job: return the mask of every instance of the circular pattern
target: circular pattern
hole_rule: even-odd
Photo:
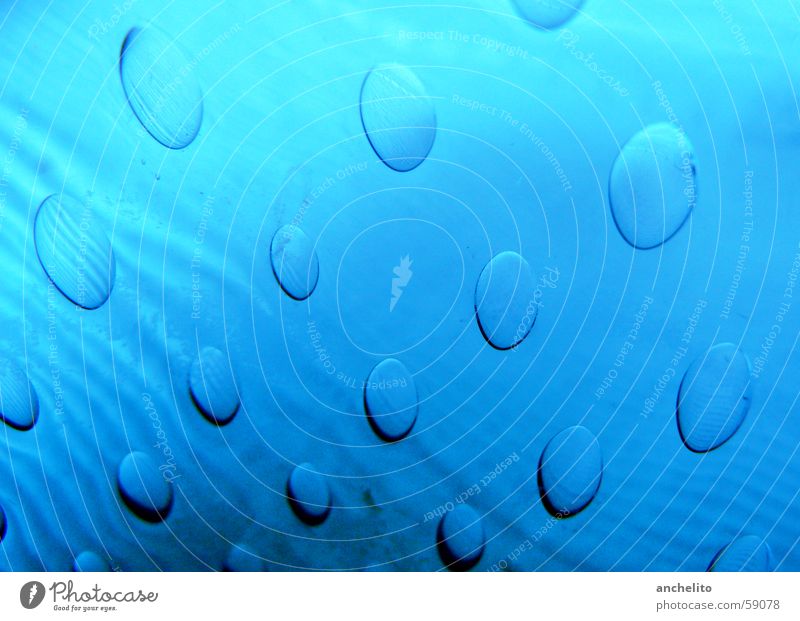
[[[516,252],[507,251],[499,254],[489,261],[480,274],[475,291],[475,311],[479,326],[485,339],[496,349],[505,350],[513,348],[525,339],[535,322],[538,312],[538,304],[535,298],[535,281],[527,261]]]
[[[688,219],[696,203],[696,167],[693,147],[683,130],[667,123],[660,123],[646,127],[635,134],[623,147],[613,165],[609,180],[609,198],[614,219],[618,229],[626,241],[635,248],[644,249],[658,247],[676,234]]]
[[[297,226],[289,224],[278,229],[274,235],[270,247],[270,254],[272,270],[282,290],[295,300],[303,300],[309,297],[316,287],[319,274],[319,263],[313,244],[306,234]]]
[[[188,57],[173,37],[151,25],[143,28],[135,27],[128,32],[122,45],[120,57],[120,76],[129,105],[144,128],[161,144],[172,149],[181,149],[189,145],[198,134],[203,119],[203,97],[201,89],[192,71],[186,69],[193,66]]]
[[[287,495],[291,508],[300,520],[309,525],[315,526],[325,522],[331,510],[331,494],[326,478],[319,474],[311,464],[303,463],[294,468],[287,482]]]
[[[562,518],[575,515],[588,506],[597,494],[602,479],[603,463],[602,452],[597,438],[587,428],[580,426],[573,426],[562,431],[552,438],[543,451],[539,464],[538,478],[540,493],[544,506],[552,515]]]
[[[232,546],[223,564],[224,571],[231,572],[260,572],[265,571],[264,561],[256,554],[252,550],[249,546],[242,544]]]
[[[584,0],[513,0],[519,13],[532,24],[543,29],[553,29],[562,25],[574,17],[584,3]]]
[[[120,495],[125,503],[132,512],[143,520],[154,523],[164,520],[170,513],[173,502],[172,484],[165,479],[155,461],[148,455],[137,450],[128,454],[121,462],[118,471],[117,483]]]
[[[418,395],[413,377],[403,363],[395,359],[391,358],[378,363],[369,374],[364,389],[364,401],[366,414],[373,429],[378,436],[387,441],[397,441],[407,436],[416,422],[418,411]]]
[[[204,347],[192,364],[189,377],[190,393],[193,402],[200,411],[209,421],[218,425],[224,425],[230,422],[236,414],[240,406],[237,388],[232,373],[225,355],[215,347]]]
[[[95,552],[86,550],[80,553],[74,560],[72,570],[75,572],[108,572],[112,570],[108,562]]]
[[[116,263],[111,244],[100,223],[94,215],[90,204],[84,204],[66,194],[48,196],[41,204],[37,212],[34,224],[34,243],[40,264],[51,281],[70,301],[85,309],[96,309],[103,305],[109,297],[115,281]]]
[[[751,401],[750,362],[746,355],[732,343],[723,343],[713,347],[694,361],[688,368],[680,385],[677,409],[677,421],[681,437],[688,448],[696,452],[708,452],[727,442],[742,424],[749,410]]]
[[[736,539],[722,549],[715,557],[709,566],[708,571],[723,572],[764,572],[773,570],[772,552],[767,542],[753,535],[746,535]]]
[[[437,546],[443,564],[450,569],[456,571],[467,571],[478,563],[483,553],[485,545],[485,534],[481,518],[473,508],[465,504],[459,504],[445,514],[440,520],[437,532]]]
[[[32,428],[38,419],[39,411],[39,401],[37,392],[24,371],[16,362],[0,357],[0,418],[8,425],[19,430],[28,430]]]
[[[433,146],[437,125],[435,109],[422,83],[410,68],[397,64],[381,64],[372,69],[366,76],[362,86],[360,98],[360,110],[363,127],[370,143],[378,156],[389,167],[400,172],[406,172],[414,169],[424,161]]]

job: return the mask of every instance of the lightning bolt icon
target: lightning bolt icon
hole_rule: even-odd
[[[31,587],[29,595],[29,604],[32,602],[37,593],[38,589],[37,585],[33,584]]]

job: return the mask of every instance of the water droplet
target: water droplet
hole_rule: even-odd
[[[309,525],[318,525],[325,521],[331,510],[331,493],[325,477],[318,473],[311,464],[303,463],[294,468],[287,483],[287,494],[290,505],[299,519]]]
[[[260,557],[251,550],[249,546],[242,544],[232,546],[226,559],[223,565],[224,571],[231,572],[260,572],[265,571],[264,562]]]
[[[603,466],[602,452],[597,438],[587,429],[581,426],[573,426],[562,431],[553,437],[545,448],[540,459],[538,476],[540,492],[543,503],[548,512],[557,517],[568,517],[581,511],[595,498],[601,482]]]
[[[696,201],[696,172],[693,147],[683,131],[670,124],[660,123],[651,125],[636,133],[623,147],[613,165],[609,182],[609,197],[613,216],[618,229],[627,242],[636,248],[647,249],[659,246],[675,235],[689,217]]]
[[[110,241],[102,229],[101,224],[93,215],[90,207],[65,194],[48,196],[39,207],[34,224],[34,241],[40,264],[51,281],[66,298],[85,309],[95,309],[103,305],[110,295],[115,279],[115,259]]]
[[[557,28],[573,18],[584,3],[584,0],[514,0],[520,14],[534,25],[544,29],[550,29]]]
[[[120,59],[120,72],[122,84],[130,106],[145,129],[161,144],[172,149],[181,149],[190,144],[198,133],[203,117],[202,91],[191,69],[192,63],[175,39],[154,26],[141,27],[134,27],[128,33],[122,45]]]
[[[403,363],[390,357],[377,364],[369,374],[364,393],[365,409],[370,423],[377,435],[387,441],[397,441],[406,436],[414,426],[418,411],[418,397],[413,377]]]
[[[95,552],[86,550],[82,552],[74,559],[73,566],[73,572],[108,572],[112,570],[108,562]]]
[[[412,170],[422,163],[432,148],[436,132],[436,111],[422,83],[410,68],[396,64],[381,64],[372,69],[367,75],[361,89],[360,106],[362,123],[369,141],[376,153],[386,165],[397,171],[404,172]]]
[[[747,414],[751,402],[750,363],[746,355],[732,343],[723,343],[713,347],[694,361],[687,370],[679,388],[677,418],[680,434],[686,446],[696,452],[706,452],[721,446],[739,429]]]
[[[530,331],[535,321],[538,311],[538,306],[535,300],[535,282],[527,261],[515,252],[507,251],[499,254],[486,264],[478,280],[475,293],[475,306],[478,323],[483,335],[492,346],[501,350],[511,349],[522,341]]]
[[[221,351],[213,347],[204,347],[192,364],[189,380],[191,397],[196,406],[209,421],[218,425],[224,425],[230,422],[238,411],[240,404],[237,388],[227,359]]]
[[[290,224],[283,226],[277,230],[272,240],[270,248],[271,262],[273,272],[282,289],[291,297],[297,300],[303,300],[309,297],[314,290],[318,281],[319,271],[318,259],[312,243],[308,237],[299,227]]]
[[[767,542],[754,535],[746,535],[736,539],[722,549],[715,557],[709,566],[708,571],[723,572],[764,572],[773,570],[773,563],[771,550]]]
[[[437,545],[442,562],[450,569],[456,571],[467,571],[476,565],[482,556],[485,544],[485,535],[481,518],[473,508],[465,504],[458,504],[444,515],[440,521],[437,533]]]
[[[120,494],[125,503],[134,514],[146,521],[153,522],[159,522],[167,517],[172,507],[173,501],[172,485],[164,478],[155,461],[145,453],[134,451],[127,455],[119,465],[117,482]]]
[[[32,428],[38,419],[39,409],[39,404],[37,392],[24,371],[18,364],[8,359],[0,358],[0,417],[8,425],[19,430],[27,430]]]

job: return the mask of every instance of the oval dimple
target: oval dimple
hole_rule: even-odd
[[[120,76],[129,105],[144,128],[161,144],[172,149],[181,149],[189,145],[198,134],[203,118],[203,95],[199,84],[191,69],[193,64],[175,39],[151,24],[145,27],[134,27],[128,33],[123,42],[120,55]]]
[[[614,220],[621,235],[633,248],[646,249],[658,247],[674,236],[689,218],[696,202],[696,166],[693,146],[682,129],[667,123],[659,123],[646,127],[635,134],[622,148],[613,165],[609,180],[609,199]]]
[[[561,518],[575,515],[587,507],[595,497],[599,489],[602,477],[603,465],[602,452],[597,438],[587,428],[580,426],[574,426],[566,429],[554,436],[546,446],[540,459],[538,477],[541,498],[546,509],[553,515]]]
[[[535,282],[530,267],[525,259],[515,252],[507,251],[499,254],[489,261],[480,274],[475,291],[475,310],[478,323],[484,337],[490,345],[501,350],[511,349],[523,341],[531,330],[538,313],[538,305],[535,299]]]
[[[428,155],[433,145],[436,133],[436,114],[433,104],[420,80],[410,68],[396,64],[381,64],[372,69],[366,76],[361,89],[360,108],[362,123],[367,137],[375,152],[387,166],[399,172],[407,172],[419,166]]]
[[[369,375],[364,390],[365,409],[371,426],[378,436],[387,441],[397,441],[407,436],[416,422],[418,411],[418,395],[413,377],[404,364],[398,360],[391,358],[382,361],[375,366]]]
[[[66,194],[48,196],[39,207],[34,224],[34,243],[39,261],[47,276],[59,291],[73,303],[85,309],[96,309],[103,305],[110,296],[115,281],[116,263],[111,244],[100,223],[93,214],[91,207]]]
[[[317,255],[312,242],[302,229],[295,225],[289,224],[279,228],[274,235],[270,247],[270,256],[273,273],[283,291],[292,298],[300,301],[309,297],[316,287],[319,275],[319,265]]]
[[[680,435],[686,446],[694,452],[707,452],[719,447],[730,439],[742,425],[750,408],[751,398],[751,385],[750,381],[751,367],[748,357],[734,344],[724,343],[715,346],[699,357],[689,366],[680,385],[677,408],[677,418]]]
[[[514,0],[519,13],[533,25],[545,30],[558,28],[573,18],[583,5],[585,0]]]
[[[464,504],[458,504],[441,518],[437,532],[437,547],[443,564],[448,568],[455,571],[467,571],[476,565],[482,556],[485,545],[485,534],[481,518],[471,506]]]
[[[78,555],[74,560],[72,568],[74,572],[108,572],[112,570],[108,562],[98,554],[90,550],[85,550]]]
[[[260,572],[265,571],[264,560],[245,544],[233,544],[223,564],[224,571],[231,572]]]
[[[772,552],[768,543],[759,537],[752,535],[746,535],[737,538],[720,550],[709,566],[708,571],[721,572],[765,572],[773,570]]]
[[[190,394],[195,405],[206,418],[211,422],[218,425],[224,425],[230,422],[236,414],[240,406],[238,391],[227,359],[221,351],[213,347],[204,347],[193,362],[190,373]]]
[[[290,476],[287,483],[287,496],[291,507],[297,517],[303,522],[312,526],[320,525],[327,519],[331,508],[331,494],[326,478],[322,475],[310,463],[304,463],[295,467]]]
[[[165,519],[170,513],[173,502],[173,493],[171,483],[165,479],[155,462],[149,455],[135,450],[124,457],[119,466],[117,480],[119,493],[126,505],[135,515],[148,522],[159,522]]]
[[[23,431],[31,429],[37,423],[39,412],[39,402],[37,392],[22,367],[12,360],[0,358],[0,418],[11,427]]]

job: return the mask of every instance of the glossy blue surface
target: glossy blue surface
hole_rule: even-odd
[[[587,0],[538,18],[534,0],[479,0],[469,3],[363,0],[78,2],[61,3],[7,1],[0,10],[0,354],[20,371],[1,375],[2,414],[0,568],[22,571],[110,568],[114,570],[324,569],[585,571],[747,569],[800,570],[800,375],[798,279],[800,272],[799,118],[796,1]],[[692,364],[720,343],[730,343],[750,360],[747,415],[728,417],[714,385],[696,386],[696,403],[714,403],[712,415],[693,410],[684,422],[710,424],[714,450],[700,453],[684,444],[676,410],[680,385]],[[624,186],[645,178],[648,188],[630,188],[618,215],[611,207],[612,170],[624,145],[643,128],[668,124],[691,140],[690,168],[673,151],[639,148],[650,160],[622,179]],[[498,349],[485,340],[476,312],[476,292],[484,266],[503,252],[525,257],[531,276],[504,279],[490,320],[504,338]],[[387,358],[400,361],[417,394],[380,391],[379,408],[413,413],[396,428],[375,430],[365,408],[369,374]],[[550,439],[575,426],[589,431],[592,468],[571,479],[568,450],[549,466],[540,462]],[[69,196],[73,210],[63,224],[53,211],[40,223],[55,246],[38,248],[36,214],[50,196]],[[537,477],[541,469],[550,495],[585,506],[570,515],[547,511]],[[377,67],[394,67],[367,89],[372,105],[363,110],[364,79]],[[305,234],[273,248],[275,233],[286,225]],[[217,350],[207,378],[195,363],[208,348]],[[314,478],[289,479],[299,464],[313,464]],[[695,378],[729,377],[716,360],[715,373],[691,373]],[[678,192],[689,170],[692,195]]]

